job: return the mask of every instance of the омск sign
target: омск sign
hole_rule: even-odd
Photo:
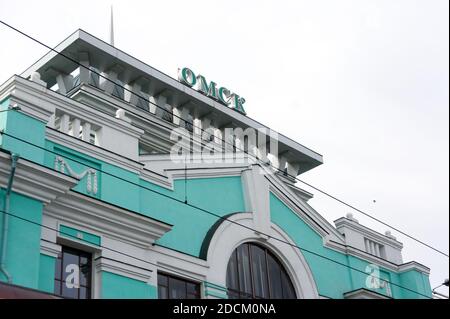
[[[178,77],[179,81],[193,88],[209,97],[210,97],[220,102],[245,115],[246,113],[243,107],[244,102],[245,104],[245,99],[241,97],[237,94],[232,92],[224,87],[219,87],[216,83],[212,81],[208,83],[205,77],[201,75],[196,76],[194,72],[186,67],[178,70]]]

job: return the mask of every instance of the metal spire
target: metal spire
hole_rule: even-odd
[[[113,16],[113,7],[111,4],[111,9],[110,26],[110,45],[114,46],[114,33]]]

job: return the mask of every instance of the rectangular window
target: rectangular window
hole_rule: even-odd
[[[172,276],[165,274],[158,273],[158,299],[200,299],[200,285],[197,283],[185,280],[181,278]]]
[[[56,261],[55,270],[54,293],[65,298],[80,299],[91,299],[92,263],[92,254],[64,246]]]

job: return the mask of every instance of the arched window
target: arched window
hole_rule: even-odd
[[[292,283],[288,276],[286,271],[279,261],[270,251],[263,247],[252,243],[244,243],[233,252],[228,263],[227,274],[227,284],[229,299],[235,299],[239,298],[252,299],[271,298],[278,299],[296,299],[295,291]]]

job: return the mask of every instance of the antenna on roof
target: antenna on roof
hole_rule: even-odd
[[[110,21],[110,45],[114,46],[114,33],[113,16],[113,7],[111,4]]]

